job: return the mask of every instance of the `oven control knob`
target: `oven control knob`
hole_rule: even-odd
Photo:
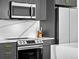
[[[26,41],[24,39],[22,42],[23,45],[26,45]]]
[[[20,41],[16,42],[19,44],[17,45],[20,45]]]
[[[39,43],[41,43],[39,39],[38,42]]]
[[[22,46],[24,44],[22,40],[21,43]]]
[[[25,39],[24,43],[27,44],[26,40]]]
[[[24,39],[22,42],[23,45],[25,45]]]
[[[43,43],[43,41],[41,40],[36,40],[35,42],[39,44],[39,43]]]
[[[20,41],[18,41],[18,45],[21,45],[23,43]]]
[[[36,45],[38,42],[38,40],[35,40]]]
[[[43,43],[43,40],[40,40],[40,43]]]
[[[39,43],[43,43],[43,41],[41,40],[39,40]]]

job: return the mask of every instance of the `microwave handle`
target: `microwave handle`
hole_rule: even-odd
[[[33,11],[34,9],[32,8],[35,8],[35,15],[34,16],[36,16],[36,6],[34,5],[35,6],[31,6],[31,16],[32,18],[34,13]]]
[[[31,7],[31,18],[33,15],[33,7]]]

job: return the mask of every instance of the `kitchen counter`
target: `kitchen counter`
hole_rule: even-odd
[[[45,37],[41,37],[43,38],[30,38],[33,39],[37,39],[48,40],[52,40],[56,38]]]
[[[8,39],[10,40],[4,39],[0,39],[0,43],[6,43],[13,42],[17,42],[17,38],[12,38],[12,40]],[[42,38],[25,38],[28,40],[34,40],[37,39],[35,40],[39,39],[47,41],[48,40],[54,40],[54,38],[44,37]]]
[[[6,43],[17,42],[17,40],[1,40],[0,43]]]
[[[0,43],[8,43],[13,42],[17,42],[17,40],[11,40],[1,39],[0,37]]]
[[[40,40],[39,39],[43,40],[44,44],[43,42],[43,45],[50,45],[55,44],[55,38],[45,37],[41,38],[34,38],[36,39]]]

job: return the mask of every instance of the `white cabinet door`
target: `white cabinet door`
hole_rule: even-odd
[[[69,43],[69,8],[59,8],[59,43]]]
[[[78,9],[76,8],[72,9],[70,9],[70,42],[78,42]]]

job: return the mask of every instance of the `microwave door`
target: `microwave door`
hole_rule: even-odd
[[[13,7],[13,9],[11,10],[13,10],[11,15],[13,19],[14,18],[31,18],[31,8],[26,7],[28,8],[18,7]]]
[[[11,18],[31,18],[31,4],[18,3],[12,3],[11,8]]]
[[[34,20],[36,17],[36,4],[33,4],[31,7],[31,15]]]

